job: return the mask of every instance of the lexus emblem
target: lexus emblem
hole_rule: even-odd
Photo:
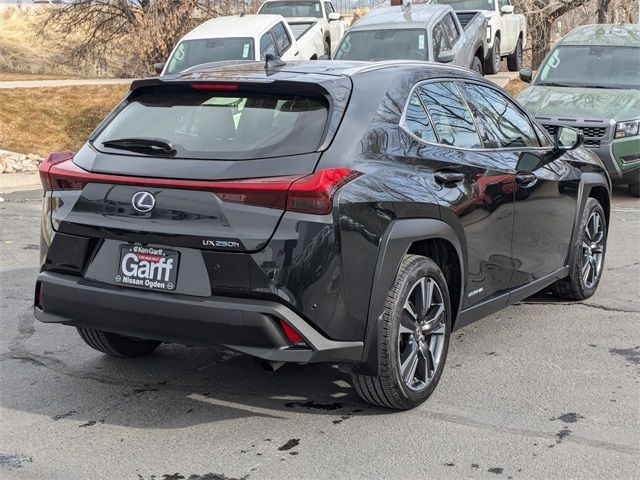
[[[131,203],[133,208],[136,212],[141,213],[147,213],[151,211],[154,207],[156,202],[154,196],[150,192],[144,191],[139,191],[132,196]]]

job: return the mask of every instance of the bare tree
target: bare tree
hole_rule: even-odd
[[[608,18],[609,8],[612,0],[597,0],[597,22],[601,24],[607,22]]]
[[[55,44],[69,57],[100,74],[107,73],[132,76],[148,74],[151,63],[166,60],[172,48],[182,35],[202,22],[215,17],[243,12],[253,12],[258,4],[256,0],[74,0],[60,6],[43,9],[39,19],[39,35],[48,42]]]
[[[571,11],[588,4],[590,0],[514,0],[514,5],[527,16],[529,32],[531,39],[531,56],[532,68],[536,69],[549,51],[551,47],[551,34],[552,28],[557,19],[563,15]]]

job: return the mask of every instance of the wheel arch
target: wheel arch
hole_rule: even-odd
[[[391,222],[380,243],[371,293],[365,333],[362,361],[354,367],[353,371],[361,374],[376,376],[378,371],[379,332],[386,294],[392,285],[403,257],[408,253],[428,256],[440,266],[447,279],[454,314],[453,322],[460,310],[465,276],[465,259],[463,247],[466,243],[460,240],[454,228],[443,220],[435,219],[402,219]],[[454,295],[457,303],[453,307]],[[438,257],[433,259],[432,254]]]
[[[588,198],[594,198],[600,202],[604,209],[607,223],[607,229],[609,228],[610,208],[610,200],[611,194],[610,181],[606,173],[594,172],[582,172],[577,201],[577,208],[574,221],[574,225],[571,240],[571,248],[568,254],[567,265],[571,265],[576,251],[577,240],[580,233],[580,224],[583,212]]]
[[[588,197],[596,199],[602,206],[605,213],[607,230],[609,228],[610,212],[610,200],[609,191],[604,186],[600,185],[595,185],[590,188],[589,192]]]

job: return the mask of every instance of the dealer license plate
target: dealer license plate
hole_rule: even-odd
[[[163,291],[175,291],[179,260],[179,252],[167,249],[132,245],[121,245],[118,272],[114,282],[118,284],[134,287]]]

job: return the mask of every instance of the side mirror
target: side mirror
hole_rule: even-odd
[[[161,74],[164,68],[165,63],[155,63],[153,66],[154,69],[156,73]]]
[[[573,150],[581,146],[583,142],[584,138],[583,134],[579,131],[573,128],[564,126],[559,126],[557,129],[555,139],[556,149],[560,151],[566,151]]]
[[[513,14],[515,10],[514,6],[510,5],[503,5],[500,10],[501,14]]]
[[[341,14],[337,12],[332,12],[328,14],[328,19],[329,21],[333,21],[340,20],[341,18]]]
[[[453,51],[445,50],[447,51],[443,51],[438,54],[437,61],[441,63],[452,63],[455,57],[455,53]]]
[[[532,70],[530,69],[520,69],[519,74],[520,80],[524,82],[529,83],[532,81]]]

